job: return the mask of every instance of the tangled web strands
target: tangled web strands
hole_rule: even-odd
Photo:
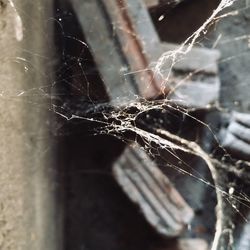
[[[171,109],[182,113],[202,124],[209,130],[218,142],[210,127],[206,124],[189,114],[189,111],[174,105],[170,101],[165,100],[161,101],[151,102],[148,101],[131,103],[124,108],[113,109],[109,104],[101,105],[94,105],[93,108],[88,109],[85,114],[76,112],[69,119],[75,118],[86,119],[90,121],[94,121],[103,125],[105,125],[98,129],[98,133],[108,134],[112,134],[127,142],[127,138],[123,136],[128,132],[133,132],[138,138],[142,139],[145,146],[145,150],[153,148],[157,150],[165,150],[178,160],[182,161],[176,153],[176,150],[184,152],[202,158],[208,167],[212,175],[215,184],[213,184],[204,179],[189,172],[177,166],[172,165],[170,166],[182,173],[192,177],[215,189],[218,200],[224,199],[236,212],[240,214],[240,210],[235,206],[235,202],[249,208],[249,198],[237,192],[230,194],[227,189],[219,184],[218,179],[218,169],[222,169],[226,174],[230,172],[237,177],[244,177],[245,181],[249,182],[249,175],[247,172],[249,168],[249,162],[244,162],[246,168],[243,175],[242,172],[238,171],[237,162],[235,166],[215,159],[203,150],[196,142],[187,140],[171,133],[157,124],[158,123],[146,124],[146,128],[142,128],[144,127],[143,119],[139,119],[141,115],[145,114],[151,110],[158,110]],[[224,230],[221,226],[221,222],[223,219],[220,214],[217,214],[218,218],[217,225],[217,229],[213,245],[213,249],[217,249],[218,243]],[[58,114],[62,114],[60,111]]]
[[[223,168],[223,164],[212,158],[197,144],[194,142],[188,141],[173,134],[165,130],[160,129],[152,124],[150,132],[137,126],[135,121],[140,113],[147,112],[151,109],[162,109],[161,104],[152,106],[150,102],[145,102],[144,104],[140,103],[132,103],[131,108],[133,105],[138,109],[138,113],[135,115],[128,113],[123,110],[116,110],[111,112],[101,111],[101,119],[95,117],[97,110],[93,111],[93,117],[91,117],[91,112],[86,116],[81,114],[73,113],[71,117],[64,116],[62,112],[57,110],[56,112],[68,119],[76,118],[81,119],[86,119],[90,121],[95,121],[104,125],[99,132],[108,134],[112,134],[125,140],[127,139],[123,137],[123,132],[130,131],[134,133],[139,137],[142,138],[144,142],[148,147],[152,147],[153,144],[160,148],[166,150],[175,157],[179,157],[175,154],[175,150],[179,150],[190,154],[198,156],[205,161],[211,172],[215,184],[212,184],[201,178],[197,178],[205,184],[214,188],[217,194],[218,200],[223,197],[228,200],[229,194],[226,190],[217,183],[217,168],[218,166]],[[206,32],[207,27],[214,21],[219,12],[233,4],[236,0],[222,0],[218,6],[213,12],[211,16],[207,19],[199,29],[190,36],[175,50],[169,52],[163,53],[157,62],[156,62],[154,70],[156,74],[162,75],[163,68],[168,60],[171,60],[171,66],[172,68],[179,56],[187,54],[190,51],[201,34]],[[218,241],[221,236],[223,229],[218,226],[223,219],[218,216],[217,229],[213,245],[213,249],[217,249]],[[248,206],[249,200],[247,197],[242,197],[235,194],[230,196],[231,199],[232,197],[240,203],[245,203],[244,205]],[[180,171],[186,174],[191,175],[191,174],[181,169],[176,167]],[[177,109],[188,115],[185,110]],[[230,206],[234,206],[231,202]],[[205,125],[210,130],[209,126]]]
[[[163,75],[162,72],[164,66],[166,62],[170,59],[172,62],[172,68],[175,63],[179,55],[184,55],[188,53],[192,48],[197,40],[201,34],[202,33],[206,33],[207,26],[211,24],[209,23],[212,23],[217,14],[226,8],[232,5],[236,0],[222,0],[218,6],[213,12],[211,16],[202,24],[197,31],[196,31],[190,36],[175,50],[166,52],[162,54],[156,63],[154,70],[156,74]],[[168,80],[168,76],[166,80]]]

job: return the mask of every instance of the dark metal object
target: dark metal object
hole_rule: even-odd
[[[222,145],[230,152],[231,152],[233,156],[238,158],[241,159],[250,160],[250,114],[243,113],[233,112],[230,118],[228,127],[221,130],[220,135]]]
[[[164,79],[165,76],[160,74],[154,70],[153,65],[163,53],[177,50],[179,45],[165,43],[161,43],[152,23],[150,16],[143,1],[125,0],[87,0],[83,1],[77,0],[72,0],[73,6],[99,69],[112,102],[126,103],[128,101],[134,100],[139,96],[148,99],[154,98],[160,95],[170,93],[169,98],[180,102],[186,106],[199,107],[204,107],[209,104],[214,103],[218,100],[220,84],[219,78],[217,76],[218,71],[217,64],[219,57],[219,51],[202,48],[192,48],[190,52],[177,54],[176,60],[173,65],[172,56],[164,61],[163,69],[165,73],[169,71],[169,79]],[[197,75],[203,80],[197,80]],[[183,46],[183,52],[187,48]]]
[[[156,97],[159,93],[158,85],[160,85],[157,78],[154,74],[148,67],[150,63],[150,59],[147,55],[152,55],[159,41],[151,22],[146,22],[150,19],[141,1],[119,1],[109,0],[105,1],[97,0],[87,0],[83,1],[77,0],[72,0],[74,9],[79,19],[82,28],[95,59],[108,91],[112,100],[119,98],[119,102],[130,100],[134,99],[136,94],[148,98]],[[148,43],[149,39],[145,40],[145,36],[142,36],[143,32],[150,38],[150,43]],[[140,10],[136,14],[132,10]],[[143,20],[143,26],[139,23]]]
[[[187,226],[191,221],[193,217],[193,212],[169,180],[158,168],[150,158],[143,151],[138,148],[134,148],[128,147],[123,154],[117,161],[114,166],[113,170],[115,178],[130,199],[139,206],[147,221],[162,235],[166,237],[175,237],[180,235],[187,227]]]

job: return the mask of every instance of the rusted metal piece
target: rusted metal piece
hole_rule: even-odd
[[[124,191],[132,201],[138,205],[147,221],[154,227],[157,232],[166,237],[175,237],[180,235],[191,221],[193,217],[193,212],[181,196],[167,177],[159,170],[155,164],[147,155],[147,154],[138,148],[128,147],[123,154],[114,165],[113,170],[114,175],[117,181]]]
[[[125,102],[129,100],[133,100],[134,96],[139,94],[136,82],[134,76],[129,74],[130,70],[128,63],[121,50],[118,38],[113,26],[112,21],[108,14],[102,1],[96,0],[71,0],[72,4],[87,42],[98,68],[110,98],[113,101],[118,98],[120,103]],[[123,100],[119,98],[124,96]]]
[[[80,22],[82,28],[95,59],[99,69],[112,100],[126,96],[127,101],[136,98],[136,95],[149,99],[158,96],[160,91],[158,88],[160,79],[156,77],[153,71],[149,68],[150,62],[148,55],[152,55],[153,51],[149,51],[149,42],[143,38],[141,31],[141,24],[135,25],[135,16],[131,13],[131,9],[135,3],[139,5],[138,7],[146,18],[143,22],[149,34],[153,33],[153,41],[158,42],[154,46],[159,44],[158,36],[155,32],[151,21],[149,26],[147,20],[150,20],[150,17],[141,1],[105,0],[88,0],[84,1],[76,0],[72,0],[73,6]],[[148,31],[151,27],[151,32]]]
[[[158,91],[155,93],[168,94],[168,98],[178,101],[185,106],[203,108],[218,101],[220,86],[220,81],[218,77],[218,61],[220,57],[220,52],[215,49],[210,49],[198,47],[192,47],[190,51],[187,46],[183,46],[182,51],[183,53],[178,53],[180,45],[168,43],[162,43],[159,38],[152,23],[150,16],[142,1],[138,0],[138,1],[129,0],[127,1],[123,1],[123,8],[126,12],[127,19],[130,20],[132,29],[136,38],[139,36],[139,43],[143,43],[142,48],[150,72],[154,72],[154,79],[157,79],[154,83],[154,88]],[[176,59],[173,63],[171,56],[168,60],[164,60],[162,67],[164,71],[169,72],[170,79],[164,79],[164,74],[160,76],[159,72],[154,71],[153,66],[162,55],[164,52],[176,51]],[[141,84],[139,87],[145,89],[145,85]],[[150,89],[146,94],[151,92]]]
[[[137,85],[139,90],[139,94],[147,99],[155,97],[159,94],[159,89],[156,87],[159,86],[157,77],[155,77],[154,73],[149,67],[150,62],[147,55],[150,54],[150,51],[146,51],[147,43],[136,29],[134,24],[135,22],[131,16],[130,5],[129,5],[131,1],[117,0],[108,0],[103,2],[112,21],[113,28],[118,36],[119,41],[121,45],[122,51],[127,60],[130,67],[130,71],[129,74],[133,74],[136,79]],[[142,8],[145,6],[139,6]]]
[[[213,90],[212,97],[206,102],[195,104],[197,97],[193,95],[186,94],[186,98],[181,99],[185,106],[203,107],[218,100],[219,90],[219,80],[217,76],[218,71],[217,62],[219,58],[219,51],[194,47],[187,53],[180,53],[174,63],[171,59],[165,60],[163,65],[164,71],[170,71],[170,78],[166,80],[163,75],[153,69],[153,65],[164,52],[174,51],[178,49],[179,45],[165,43],[161,43],[157,34],[144,2],[141,0],[87,0],[83,1],[77,0],[72,0],[73,6],[92,52],[112,102],[117,100],[121,103],[137,99],[138,96],[148,99],[154,98],[163,94],[169,94],[169,98],[178,99],[184,89],[188,88],[189,93],[194,92],[196,88],[205,90],[201,94],[207,96],[207,89]],[[201,83],[208,83],[207,88],[202,87],[189,77],[190,73],[192,75],[203,75]],[[179,79],[178,75],[182,76],[181,84],[173,84]],[[210,83],[211,75],[215,78],[215,84]],[[187,47],[183,46],[184,52]]]

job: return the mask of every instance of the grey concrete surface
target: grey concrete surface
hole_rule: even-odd
[[[52,79],[49,70],[51,59],[48,47],[53,46],[51,32],[50,19],[52,15],[52,1],[16,1],[0,0],[0,7],[0,115],[1,119],[0,126],[0,164],[1,168],[0,175],[0,249],[7,250],[49,250],[62,249],[57,245],[59,235],[56,228],[59,215],[55,213],[55,192],[53,159],[51,155],[53,147],[47,130],[48,112],[46,101],[40,98],[36,89],[45,85],[49,85]]]

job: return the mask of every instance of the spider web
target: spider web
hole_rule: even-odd
[[[61,36],[66,40],[72,40],[82,48],[80,55],[68,54],[63,44],[60,54],[66,61],[54,74],[58,75],[56,81],[51,81],[50,77],[45,72],[41,72],[30,64],[28,57],[20,57],[12,59],[23,67],[25,74],[29,75],[30,71],[34,71],[44,79],[44,86],[37,88],[16,90],[16,93],[9,93],[4,90],[0,92],[1,98],[30,103],[40,109],[47,109],[63,119],[62,125],[69,121],[85,121],[99,125],[88,133],[94,135],[102,134],[115,136],[126,143],[138,143],[149,154],[154,158],[158,157],[168,166],[185,175],[193,178],[216,191],[219,204],[218,206],[222,206],[221,201],[225,200],[247,223],[247,219],[238,208],[240,204],[250,209],[250,200],[247,194],[229,186],[221,186],[219,179],[222,172],[228,173],[249,183],[248,168],[250,163],[242,160],[234,161],[221,144],[213,127],[194,115],[195,108],[184,108],[168,99],[166,95],[164,99],[151,101],[136,97],[136,101],[132,101],[120,107],[114,107],[108,102],[106,96],[100,101],[91,93],[91,85],[86,72],[86,66],[87,62],[85,57],[89,46],[80,38],[65,33],[62,20],[73,13],[63,13],[59,10],[48,22],[55,22],[60,28]],[[219,48],[227,52],[225,47],[231,44],[239,46],[243,44],[247,48],[239,53],[232,51],[231,55],[224,57],[219,61],[219,65],[225,70],[224,65],[231,67],[229,63],[238,61],[248,53],[250,36],[243,30],[236,36],[217,32],[217,25],[229,22],[233,22],[231,18],[250,11],[248,2],[241,4],[241,8],[235,8],[234,4],[241,1],[229,0],[222,0],[206,21],[175,50],[164,52],[154,64],[154,73],[164,78],[163,87],[169,85],[170,73],[176,62],[186,55],[195,45],[209,46],[215,48]],[[161,112],[163,115],[168,112],[173,113],[187,117],[207,131],[215,141],[218,149],[223,152],[220,158],[204,149],[195,141],[191,141],[167,130],[162,117],[155,118],[151,111]],[[200,157],[206,164],[210,171],[213,178],[213,182],[206,179],[187,162],[180,157],[179,151],[192,155]],[[247,111],[248,107],[239,105],[237,97],[222,106],[218,102],[206,110],[216,109],[221,112],[229,113],[238,106],[239,110]],[[73,98],[65,99],[65,85],[77,93],[77,98],[81,97],[78,93],[87,93],[87,97],[80,98],[81,103],[77,105],[70,103]],[[222,232],[225,228],[220,228],[223,214],[218,212],[218,217],[216,233],[212,249],[217,249]],[[162,155],[162,151],[166,151],[179,162],[188,167],[187,169],[168,162]],[[28,50],[24,53],[37,57],[39,61],[44,59],[49,66],[54,67],[56,62]],[[11,0],[11,5],[17,14],[18,27],[22,25],[19,12]],[[53,128],[57,133],[61,127],[61,123],[52,123]],[[190,77],[194,76],[196,72],[193,73],[178,82],[177,87]],[[78,70],[77,74],[66,75],[77,65]],[[170,70],[165,74],[165,64],[171,60]],[[21,30],[17,28],[16,35],[17,39],[22,40]],[[232,228],[228,228],[230,239],[228,244],[232,244]],[[78,78],[84,79],[86,84],[82,85],[77,83]],[[205,35],[212,26],[212,35]],[[57,91],[59,85],[63,85],[61,93]],[[245,80],[245,88],[249,87],[249,83]],[[242,169],[242,165],[246,169],[246,173]],[[247,92],[242,98],[247,98]],[[150,121],[145,123],[145,117]],[[129,72],[129,74],[136,74],[136,72]],[[44,105],[44,100],[49,101]],[[248,66],[243,65],[244,70]],[[67,134],[63,130],[62,135]],[[94,74],[97,72],[93,68]],[[222,86],[222,90],[227,87]],[[171,92],[176,91],[172,88]]]

